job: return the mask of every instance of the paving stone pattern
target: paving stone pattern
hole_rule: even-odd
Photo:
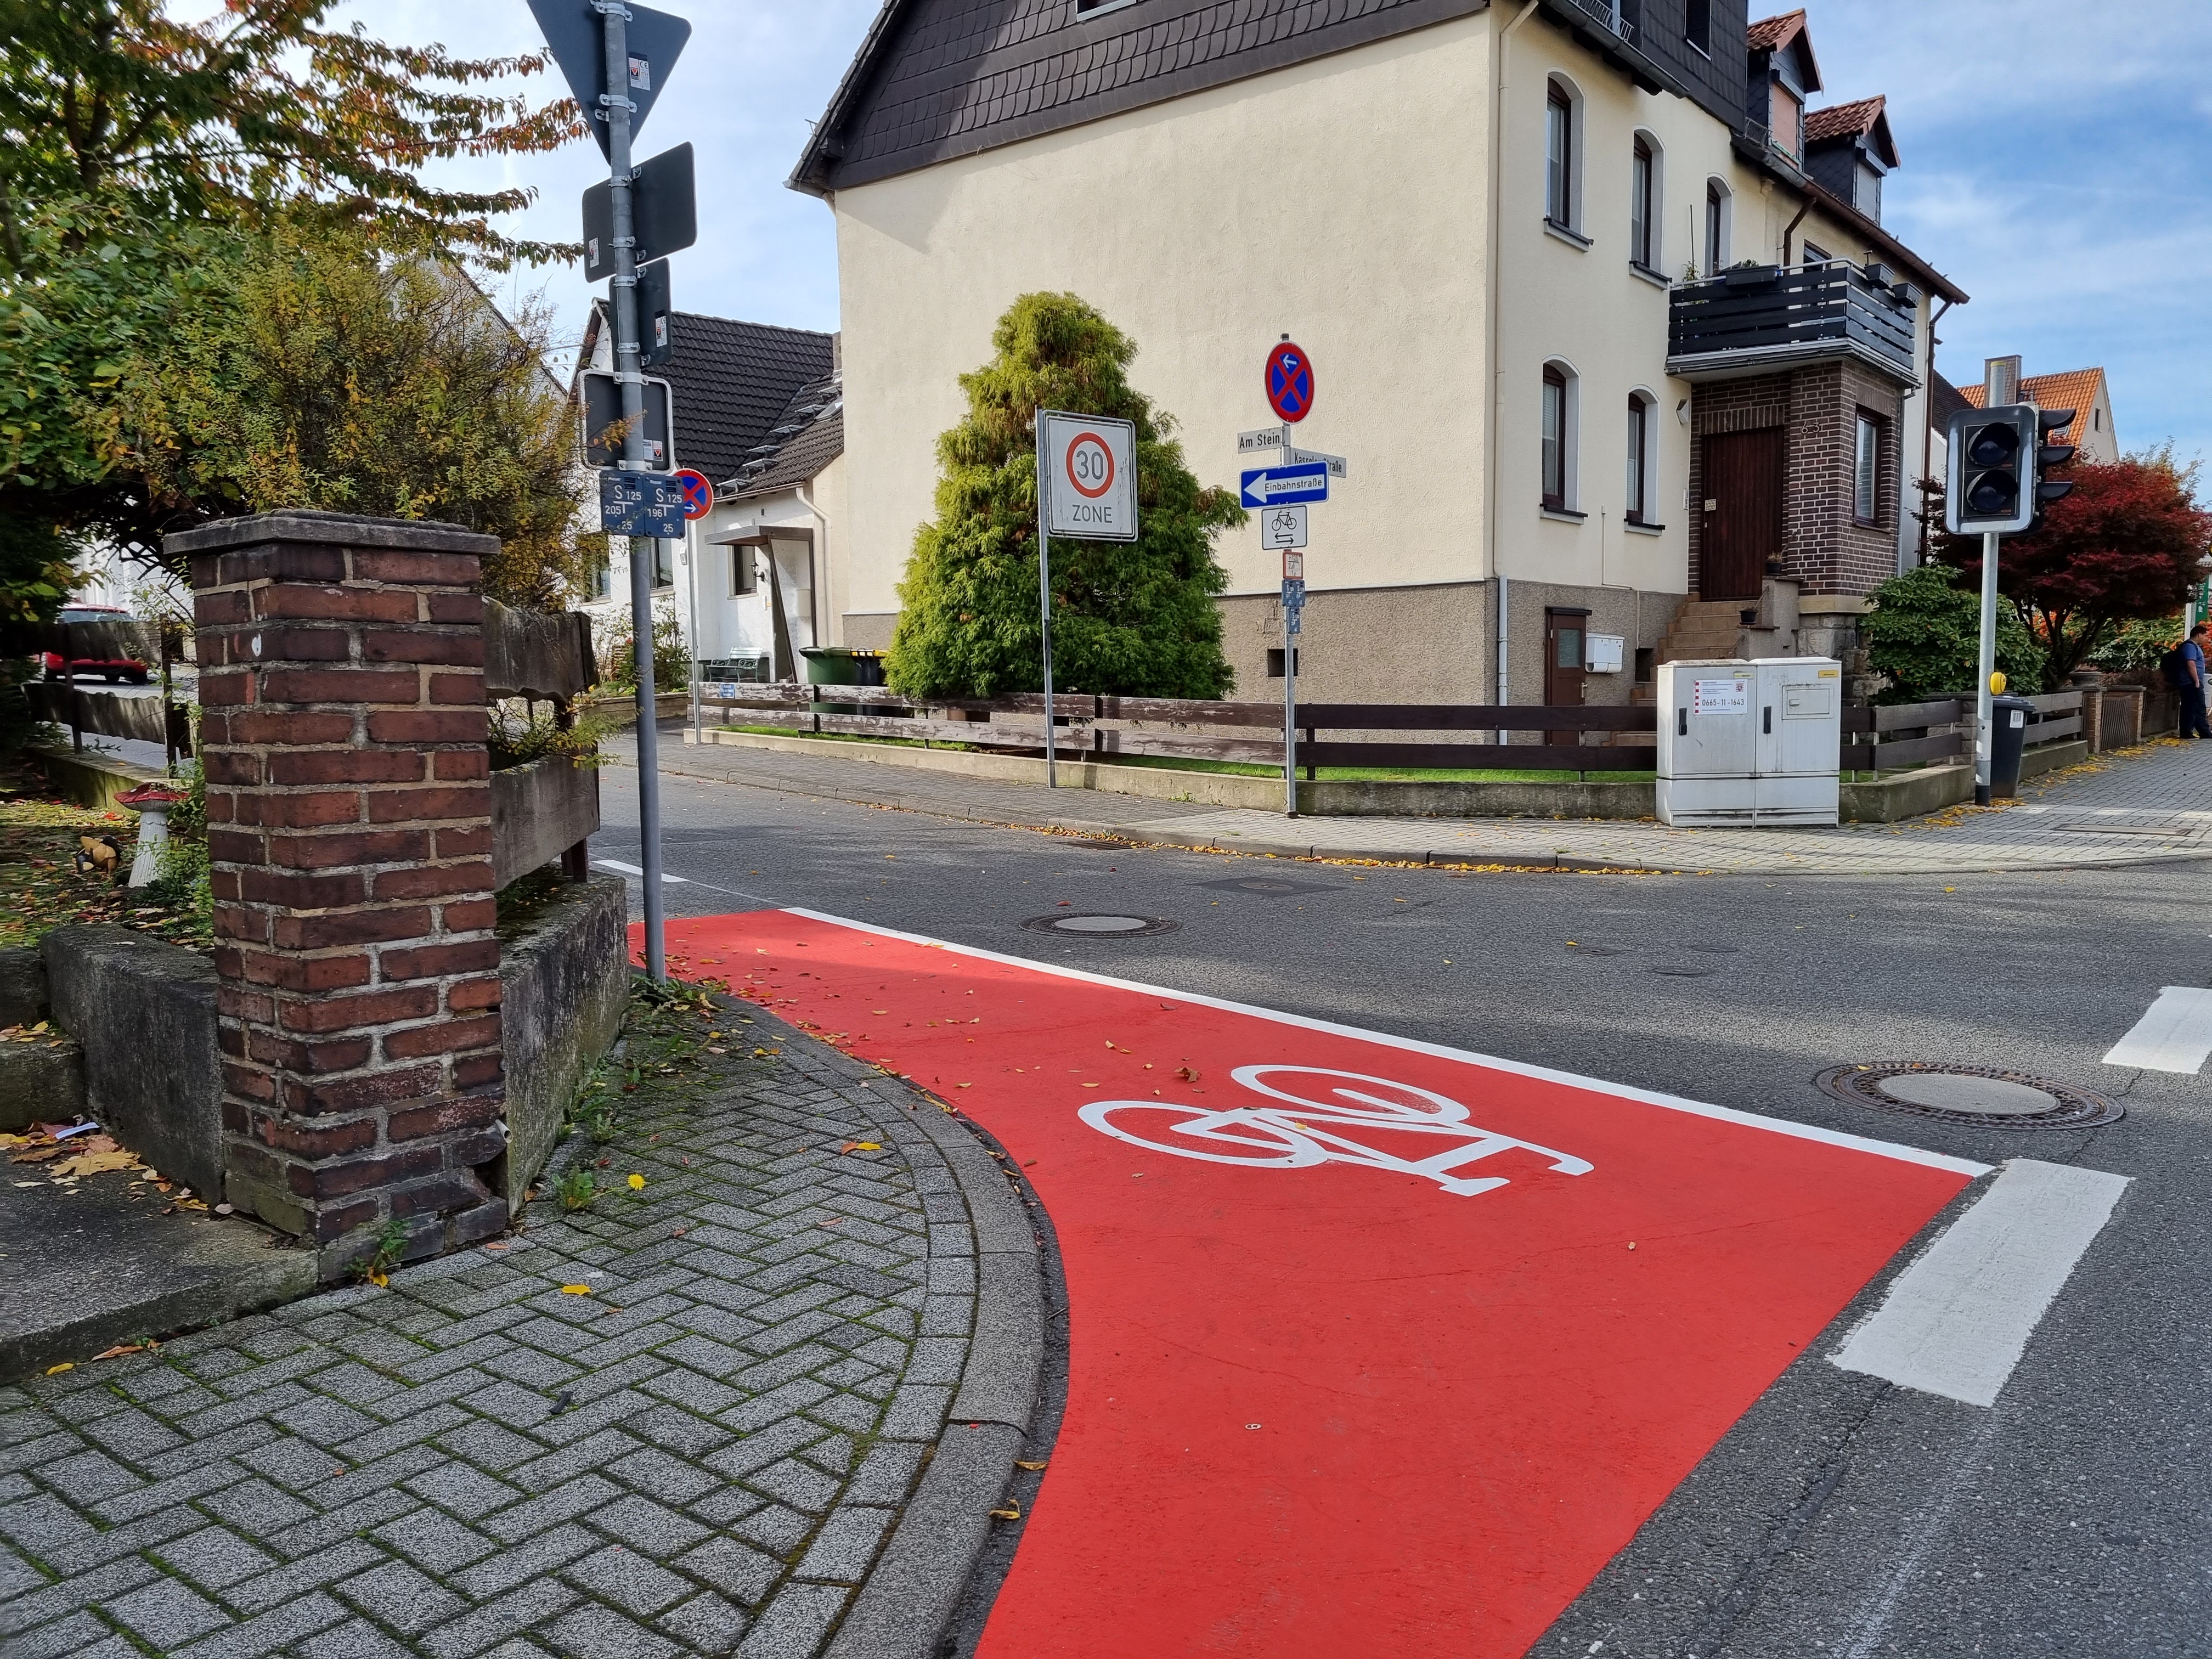
[[[1491,861],[1738,873],[1897,874],[2068,868],[2206,858],[2212,848],[2212,743],[2161,740],[2027,782],[2017,804],[1990,809],[1959,809],[1893,824],[1848,823],[1832,828],[1670,829],[1654,821],[1533,818],[1284,817],[1282,814],[961,777],[839,757],[715,746],[704,751],[678,746],[678,733],[663,732],[661,754],[667,769],[756,787],[878,805],[974,821],[1038,827],[1260,855],[1462,864]]]
[[[615,1192],[572,1218],[543,1199],[507,1249],[478,1248],[169,1344],[161,1351],[0,1389],[0,1651],[13,1659],[115,1659],[152,1653],[191,1659],[377,1659],[395,1656],[660,1659],[688,1654],[803,1659],[824,1647],[915,1488],[967,1365],[975,1310],[975,1237],[937,1109],[890,1079],[757,1016],[746,1035],[784,1053],[773,1064],[732,1056],[702,1103],[641,1106],[611,1149]],[[847,1139],[878,1140],[885,1150],[840,1155]]]

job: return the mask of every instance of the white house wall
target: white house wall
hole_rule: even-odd
[[[1468,581],[1481,578],[1487,100],[1493,21],[1486,14],[836,194],[850,488],[837,601],[861,631],[890,612],[916,527],[933,515],[936,437],[964,413],[957,377],[990,359],[992,325],[1020,293],[1074,290],[1139,343],[1131,380],[1178,421],[1188,461],[1203,483],[1235,486],[1237,431],[1272,422],[1261,386],[1264,353],[1285,332],[1308,349],[1317,368],[1316,413],[1298,429],[1303,445],[1350,456],[1350,479],[1314,514],[1308,576],[1316,590],[1363,583]],[[1234,591],[1273,590],[1280,568],[1249,527],[1218,544]]]

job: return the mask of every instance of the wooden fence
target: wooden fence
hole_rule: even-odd
[[[33,681],[24,687],[34,719],[66,726],[70,729],[73,749],[82,750],[86,733],[167,745],[181,757],[191,754],[190,722],[185,704],[164,702],[159,694],[131,696],[109,691],[86,691],[65,681]]]
[[[1305,769],[1355,767],[1600,771],[1652,769],[1656,715],[1650,708],[1312,703],[1298,708],[1298,763]],[[1042,696],[1021,693],[994,699],[915,700],[883,688],[783,684],[744,688],[734,699],[707,695],[702,703],[726,724],[767,727],[804,734],[869,737],[1042,752]],[[1055,750],[1071,762],[1121,757],[1158,757],[1283,766],[1283,709],[1276,702],[1150,699],[1076,693],[1055,695]],[[1539,732],[1549,740],[1529,744],[1450,741],[1455,734],[1492,736],[1500,731]],[[1613,740],[1601,744],[1571,741],[1586,736]]]
[[[562,754],[491,772],[494,886],[499,887],[557,858],[570,880],[582,880],[588,872],[587,838],[599,827],[599,770]],[[556,725],[564,730],[574,726],[574,702],[597,678],[588,617],[581,613],[532,613],[485,602],[485,695],[493,701],[512,698],[552,703]]]
[[[1846,707],[1842,714],[1841,770],[1872,772],[1971,758],[1974,745],[1975,698],[1969,694],[1911,704]],[[2034,707],[2025,738],[2028,749],[2081,737],[2084,694],[2075,690],[2023,697]]]
[[[1310,777],[1314,768],[1527,769],[1587,772],[1653,769],[1657,711],[1648,706],[1577,707],[1316,703],[1298,707],[1298,763]],[[743,687],[735,698],[704,694],[701,705],[728,725],[769,727],[799,734],[866,737],[1042,752],[1042,696],[1025,693],[993,699],[916,700],[884,688],[779,684]],[[1055,695],[1055,750],[1071,762],[1125,756],[1153,756],[1283,766],[1282,708],[1279,703],[1152,699],[1077,694]],[[1838,766],[1844,771],[1893,770],[1972,755],[1972,699],[1952,698],[1908,705],[1844,709]],[[2027,735],[2030,747],[2075,737],[2081,732],[2082,694],[2074,691],[2027,698],[2038,709]],[[1498,731],[1540,733],[1540,742],[1498,744],[1493,738]]]

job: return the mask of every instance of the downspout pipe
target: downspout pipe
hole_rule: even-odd
[[[1510,40],[1536,10],[1539,0],[1525,0],[1520,12],[1497,34],[1497,61],[1490,137],[1491,175],[1486,260],[1489,295],[1489,356],[1493,386],[1486,438],[1485,499],[1486,569],[1496,586],[1496,702],[1501,707],[1510,703],[1508,580],[1502,569],[1499,530],[1500,509],[1498,496],[1505,370],[1502,362],[1502,241],[1504,123]],[[1501,744],[1510,742],[1510,733],[1500,730],[1496,739]]]
[[[1790,247],[1793,235],[1798,226],[1809,212],[1813,202],[1808,195],[1796,215],[1785,228],[1781,245],[1779,263],[1784,269],[1791,265]]]
[[[1919,477],[1928,480],[1932,462],[1932,398],[1936,349],[1941,343],[1935,329],[1955,301],[1946,296],[1940,307],[1931,313],[1929,328],[1928,365],[1929,372],[1925,394],[1929,401],[1929,416],[1923,423],[1923,463]],[[1929,546],[1929,526],[1925,514],[1928,503],[1924,495],[1921,503],[1922,510],[1918,550],[1920,563],[1926,564]]]

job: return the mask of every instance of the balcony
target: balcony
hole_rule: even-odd
[[[1687,92],[1660,63],[1646,54],[1642,46],[1643,0],[1543,0],[1545,10],[1557,21],[1570,29],[1582,43],[1646,92],[1687,96]]]
[[[1917,293],[1844,259],[1791,267],[1747,266],[1705,280],[1678,284],[1671,291],[1668,373],[1692,382],[1720,380],[1776,372],[1820,362],[1854,359],[1906,388],[1920,385],[1913,368]]]

